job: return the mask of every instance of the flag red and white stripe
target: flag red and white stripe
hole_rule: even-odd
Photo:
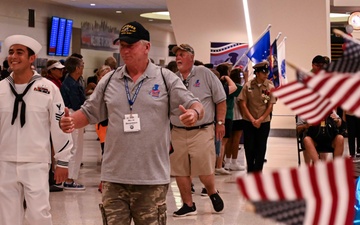
[[[268,173],[255,173],[245,176],[236,178],[241,193],[247,200],[255,202],[262,201],[305,200],[306,204],[305,216],[303,224],[308,225],[348,225],[353,224],[354,214],[355,192],[355,184],[353,166],[352,160],[347,158],[337,158],[329,162],[319,162],[312,166],[303,165],[299,167],[282,169]]]
[[[280,87],[274,90],[273,91],[274,96],[279,97],[282,102],[293,110],[297,115],[311,124],[315,124],[320,122],[324,118],[335,108],[341,106],[344,110],[352,112],[356,116],[360,117],[360,72],[355,74],[345,73],[326,73],[325,71],[321,71],[320,73],[312,77],[308,77],[305,81],[301,82],[296,81]]]

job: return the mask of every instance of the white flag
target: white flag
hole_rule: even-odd
[[[286,36],[281,43],[277,46],[277,52],[278,62],[279,80],[280,84],[279,86],[283,85],[287,83],[286,67],[285,54],[285,44]]]

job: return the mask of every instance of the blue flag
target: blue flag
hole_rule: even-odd
[[[268,30],[249,50],[247,54],[246,54],[249,59],[254,63],[256,64],[265,60],[267,60],[270,54],[270,30]]]
[[[276,89],[280,85],[279,76],[278,65],[277,46],[277,40],[275,39],[271,46],[270,51],[270,55],[269,59],[270,69],[268,77],[268,79],[272,81]]]

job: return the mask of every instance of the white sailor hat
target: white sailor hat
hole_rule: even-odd
[[[17,44],[23,45],[29,48],[36,54],[38,54],[40,51],[42,47],[40,43],[34,39],[28,36],[22,35],[14,35],[7,37],[4,41],[4,45],[6,49],[9,49],[12,45]]]

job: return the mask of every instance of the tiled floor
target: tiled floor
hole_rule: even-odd
[[[79,182],[87,186],[85,191],[66,191],[55,193],[51,193],[50,198],[54,225],[102,225],[101,215],[97,205],[101,202],[101,194],[97,191],[99,182],[100,172],[100,146],[98,141],[96,141],[96,134],[92,126],[88,126],[85,135],[84,152],[83,161],[84,165],[80,171],[80,177]],[[195,190],[193,197],[197,207],[198,215],[179,218],[172,217],[172,213],[181,207],[182,203],[178,189],[175,180],[172,179],[169,191],[167,196],[168,216],[167,224],[171,225],[256,225],[277,224],[271,221],[263,219],[248,211],[245,202],[241,197],[235,182],[237,176],[245,175],[245,172],[236,172],[231,175],[223,176],[216,176],[216,185],[225,204],[225,210],[221,213],[213,213],[211,202],[209,198],[200,196],[201,188],[201,184],[198,178],[194,178]],[[268,171],[274,169],[282,167],[297,167],[297,151],[295,138],[284,138],[272,137],[268,139],[267,161],[264,171]],[[347,153],[347,147],[345,152]]]

